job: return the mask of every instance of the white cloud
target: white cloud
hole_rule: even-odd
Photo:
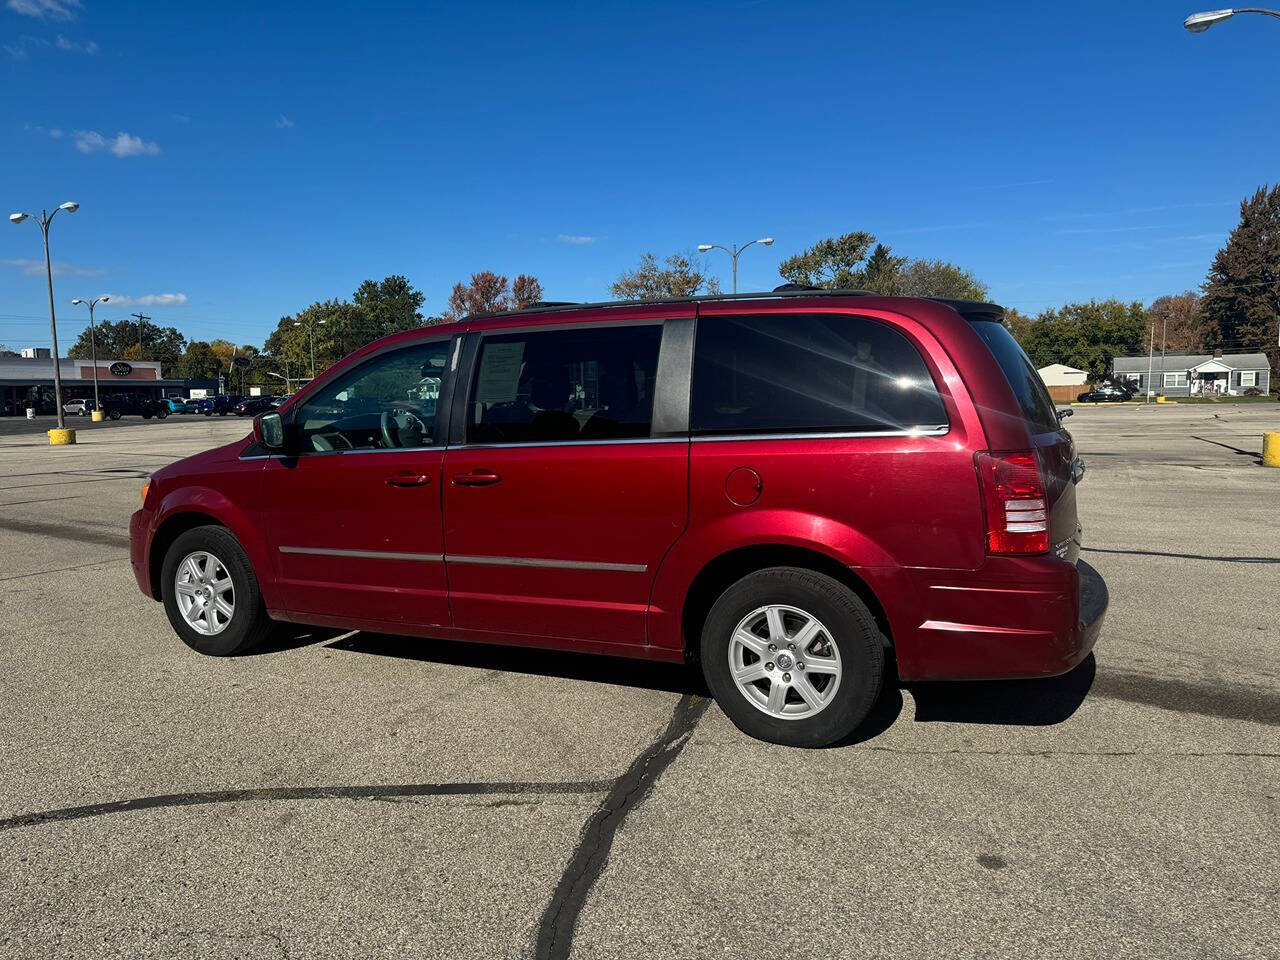
[[[6,6],[15,13],[40,19],[63,21],[73,20],[81,6],[80,0],[7,0]]]
[[[183,293],[163,293],[161,294],[151,294],[135,297],[113,294],[108,295],[113,306],[140,306],[144,307],[167,306],[182,306],[188,304],[188,296]]]
[[[91,40],[81,42],[70,40],[59,34],[56,38],[55,45],[60,50],[71,52],[78,52],[92,55],[97,53],[99,49],[99,45],[95,41]]]
[[[560,234],[557,238],[559,242],[571,245],[577,245],[582,246],[595,244],[599,238],[594,236],[580,235],[572,235]]]
[[[5,53],[14,61],[26,60],[33,50],[48,46],[48,41],[43,39],[26,35],[21,35],[14,42],[2,44]]]
[[[275,123],[275,126],[280,129],[287,129],[296,127],[296,123],[281,113]]]
[[[75,135],[75,145],[77,150],[85,154],[108,150],[118,158],[137,156],[154,156],[161,151],[156,143],[143,140],[139,137],[123,132],[119,133],[113,138],[108,138],[95,131],[77,131]]]
[[[104,268],[79,266],[59,261],[52,261],[52,273],[57,276],[100,276],[106,272]],[[45,270],[44,260],[22,258],[0,260],[5,265],[20,270],[23,274],[31,276],[43,275]]]

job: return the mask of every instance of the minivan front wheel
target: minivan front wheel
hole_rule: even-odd
[[[827,746],[850,735],[865,718],[879,696],[884,677],[885,641],[865,603],[847,586],[823,574],[801,568],[777,567],[754,572],[728,588],[714,604],[705,622],[701,644],[702,667],[707,682],[724,712],[744,733],[766,741],[800,747]]]
[[[211,525],[193,528],[181,534],[166,553],[162,568],[162,593],[165,610],[172,626],[186,644],[201,654],[224,656],[245,652],[265,637],[271,628],[257,580],[247,557],[235,537],[223,527]]]

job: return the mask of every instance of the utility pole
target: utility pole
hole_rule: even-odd
[[[139,312],[129,315],[138,319],[138,328],[139,332],[138,343],[138,359],[142,359],[143,324],[143,323],[153,318],[145,316]]]
[[[1166,366],[1165,362],[1166,354],[1167,332],[1167,322],[1168,316],[1167,311],[1162,321],[1162,389],[1163,387],[1163,378],[1166,371]],[[1190,388],[1188,383],[1188,396],[1190,393]]]
[[[1145,403],[1150,403],[1153,395],[1153,365],[1154,343],[1154,322],[1152,322],[1149,341],[1149,368]]]

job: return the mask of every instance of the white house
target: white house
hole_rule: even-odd
[[[1088,372],[1060,363],[1054,363],[1042,368],[1037,371],[1046,386],[1082,386],[1088,382]]]

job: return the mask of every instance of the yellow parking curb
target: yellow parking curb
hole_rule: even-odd
[[[91,421],[95,423],[102,422],[104,419],[104,413],[100,410],[95,410],[91,412]]]
[[[62,429],[55,428],[48,431],[49,441],[51,445],[68,445],[75,444],[76,440],[76,430],[68,428]]]
[[[1272,467],[1280,467],[1280,432],[1264,432],[1263,441],[1262,465]]]

